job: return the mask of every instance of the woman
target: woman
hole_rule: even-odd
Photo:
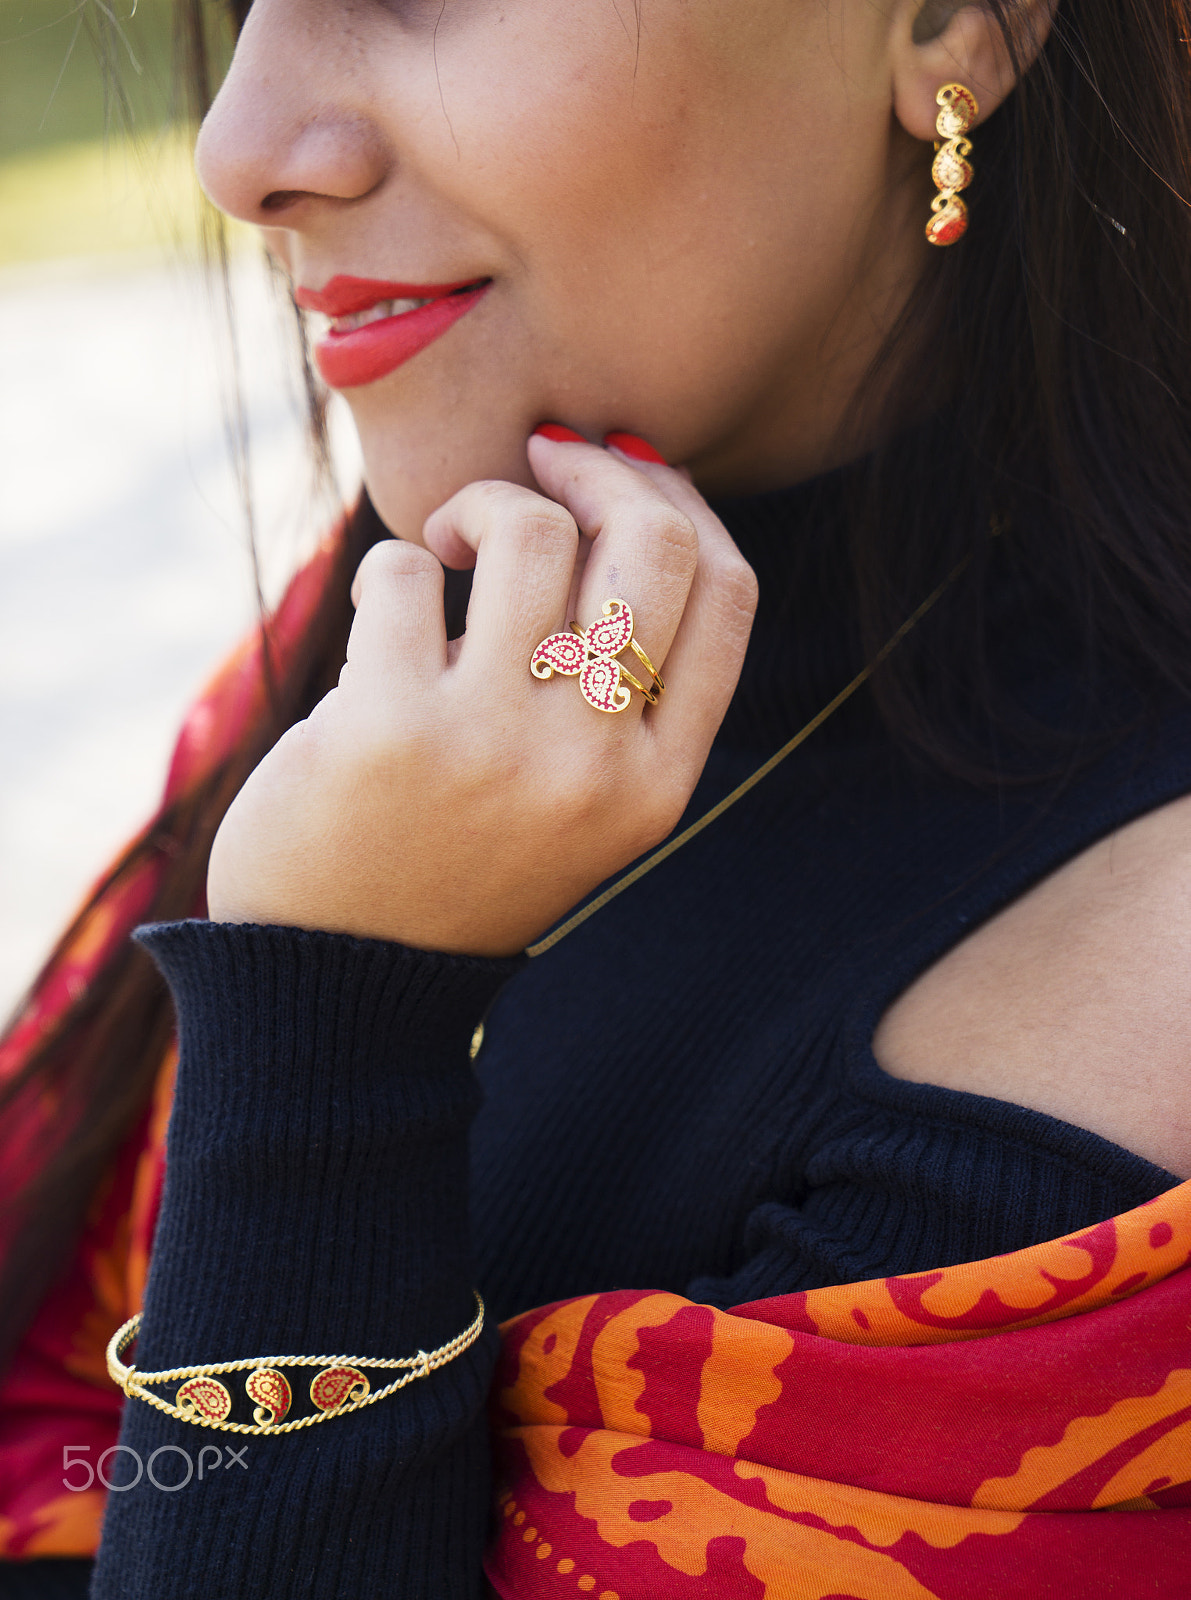
[[[103,1596],[462,1595],[954,1595],[1180,1591],[1191,1545],[1191,1455],[1176,1356],[1186,1314],[1191,786],[1191,568],[1183,490],[1191,469],[1189,20],[1181,0],[651,1],[631,9],[596,0],[406,0],[398,7],[255,0],[197,147],[201,181],[221,209],[258,227],[305,309],[330,317],[314,358],[354,411],[370,499],[288,599],[268,645],[222,683],[187,729],[164,812],[100,894],[121,892],[88,993],[27,1035],[11,1096],[28,1179],[9,1260],[19,1338],[82,1229],[131,1260],[157,1206],[141,1160],[168,1108],[169,1013],[161,986],[121,935],[134,919],[178,1006],[182,1048],[143,1318],[112,1353],[128,1396],[92,1594]],[[542,937],[594,890],[759,773],[744,798],[553,942]],[[28,1372],[49,1305],[84,1304],[80,1245],[14,1358]],[[87,1302],[106,1335],[139,1305],[117,1293]],[[76,1114],[53,1131],[35,1121],[45,1084]],[[30,1561],[26,1582],[69,1581],[83,1569]],[[489,1532],[490,1448],[497,1448],[499,1529]],[[13,1554],[85,1555],[64,1536]],[[272,674],[274,719],[250,697]]]

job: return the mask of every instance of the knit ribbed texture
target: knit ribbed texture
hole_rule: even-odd
[[[1138,770],[1131,750],[1089,772],[1060,808],[1033,795],[993,795],[913,776],[877,741],[840,740],[796,756],[735,810],[508,984],[492,1010],[478,1067],[488,1095],[473,1136],[476,1246],[484,1287],[501,1317],[529,1305],[609,1287],[668,1289],[723,1306],[826,1284],[918,1271],[1027,1246],[1127,1210],[1172,1185],[1174,1177],[1095,1135],[1016,1105],[889,1078],[873,1059],[870,1041],[880,1015],[900,990],[974,926],[1107,829],[1191,786],[1191,728],[1184,720]],[[697,806],[731,787],[747,763],[742,751],[714,752]]]
[[[146,1371],[261,1354],[402,1356],[433,1348],[465,1329],[475,1312],[468,1221],[467,1132],[479,1096],[466,1051],[475,1023],[517,962],[472,961],[297,930],[184,923],[160,926],[139,935],[170,980],[181,1022],[181,1058],[167,1150],[167,1179],[136,1360]],[[481,1415],[496,1341],[490,1325],[483,1340],[451,1364],[371,1408],[293,1436],[250,1438],[213,1433],[172,1420],[142,1403],[127,1405],[121,1442],[146,1462],[160,1445],[244,1447],[245,1466],[223,1466],[172,1494],[147,1481],[113,1496],[93,1593],[115,1600],[200,1594],[219,1600],[311,1595],[472,1597],[483,1534],[488,1462]],[[156,1472],[166,1483],[186,1477],[185,1458],[167,1451]],[[239,1377],[226,1380],[240,1404],[232,1420],[252,1422]],[[135,1476],[128,1455],[109,1471]]]
[[[179,1002],[183,1053],[139,1361],[154,1366],[267,1353],[402,1354],[449,1337],[468,1322],[473,1269],[495,1319],[564,1296],[622,1287],[667,1288],[724,1306],[816,1285],[918,1270],[1018,1248],[1125,1211],[1171,1185],[1171,1176],[1092,1134],[1014,1105],[887,1078],[871,1055],[872,1030],[894,995],[976,925],[1106,831],[1191,788],[1191,715],[1173,712],[1149,741],[1121,747],[1061,791],[980,792],[911,768],[890,746],[863,694],[733,811],[554,948],[522,969],[289,930],[180,924],[144,934]],[[113,1497],[96,1591],[101,1600],[477,1599],[488,1490],[482,1411],[492,1343],[367,1412],[284,1438],[247,1441],[249,1470],[225,1469],[175,1495],[140,1488]],[[691,819],[741,780],[852,675],[857,663],[845,619],[818,603],[814,575],[831,495],[821,485],[728,507],[729,526],[762,576],[762,605],[738,694],[689,812]],[[211,1438],[135,1403],[127,1407],[123,1441],[141,1451]],[[477,1068],[486,1096],[471,1132],[469,1227],[466,1132],[476,1099],[465,1051],[474,1023],[493,999]],[[1037,684],[1039,704],[1055,700],[1051,680]]]

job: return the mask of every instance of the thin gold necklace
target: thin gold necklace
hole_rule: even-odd
[[[680,833],[670,839],[537,942],[527,947],[526,954],[532,958],[542,955],[693,839],[747,794],[800,746],[861,688],[902,640],[931,609],[972,558],[966,556],[903,623],[870,661],[779,750],[728,794]],[[472,1043],[472,1058],[478,1053],[484,1027],[481,1022]]]

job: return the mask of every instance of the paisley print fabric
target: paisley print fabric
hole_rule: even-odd
[[[545,1600],[589,1594],[598,1600],[1030,1600],[1050,1594],[1186,1596],[1191,1562],[1191,1181],[1132,1212],[1033,1249],[920,1274],[815,1290],[720,1311],[671,1294],[629,1291],[589,1296],[538,1309],[508,1322],[492,1399],[498,1470],[498,1528],[487,1563],[490,1581],[505,1600]]]

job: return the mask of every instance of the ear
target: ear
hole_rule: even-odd
[[[894,112],[905,131],[918,140],[934,140],[938,109],[936,94],[941,85],[958,81],[972,90],[979,104],[981,123],[1004,102],[1025,70],[1032,64],[1047,40],[1057,0],[1004,0],[1005,21],[1014,41],[1018,58],[1016,69],[1001,26],[992,10],[978,0],[906,0],[894,29],[892,44]]]

